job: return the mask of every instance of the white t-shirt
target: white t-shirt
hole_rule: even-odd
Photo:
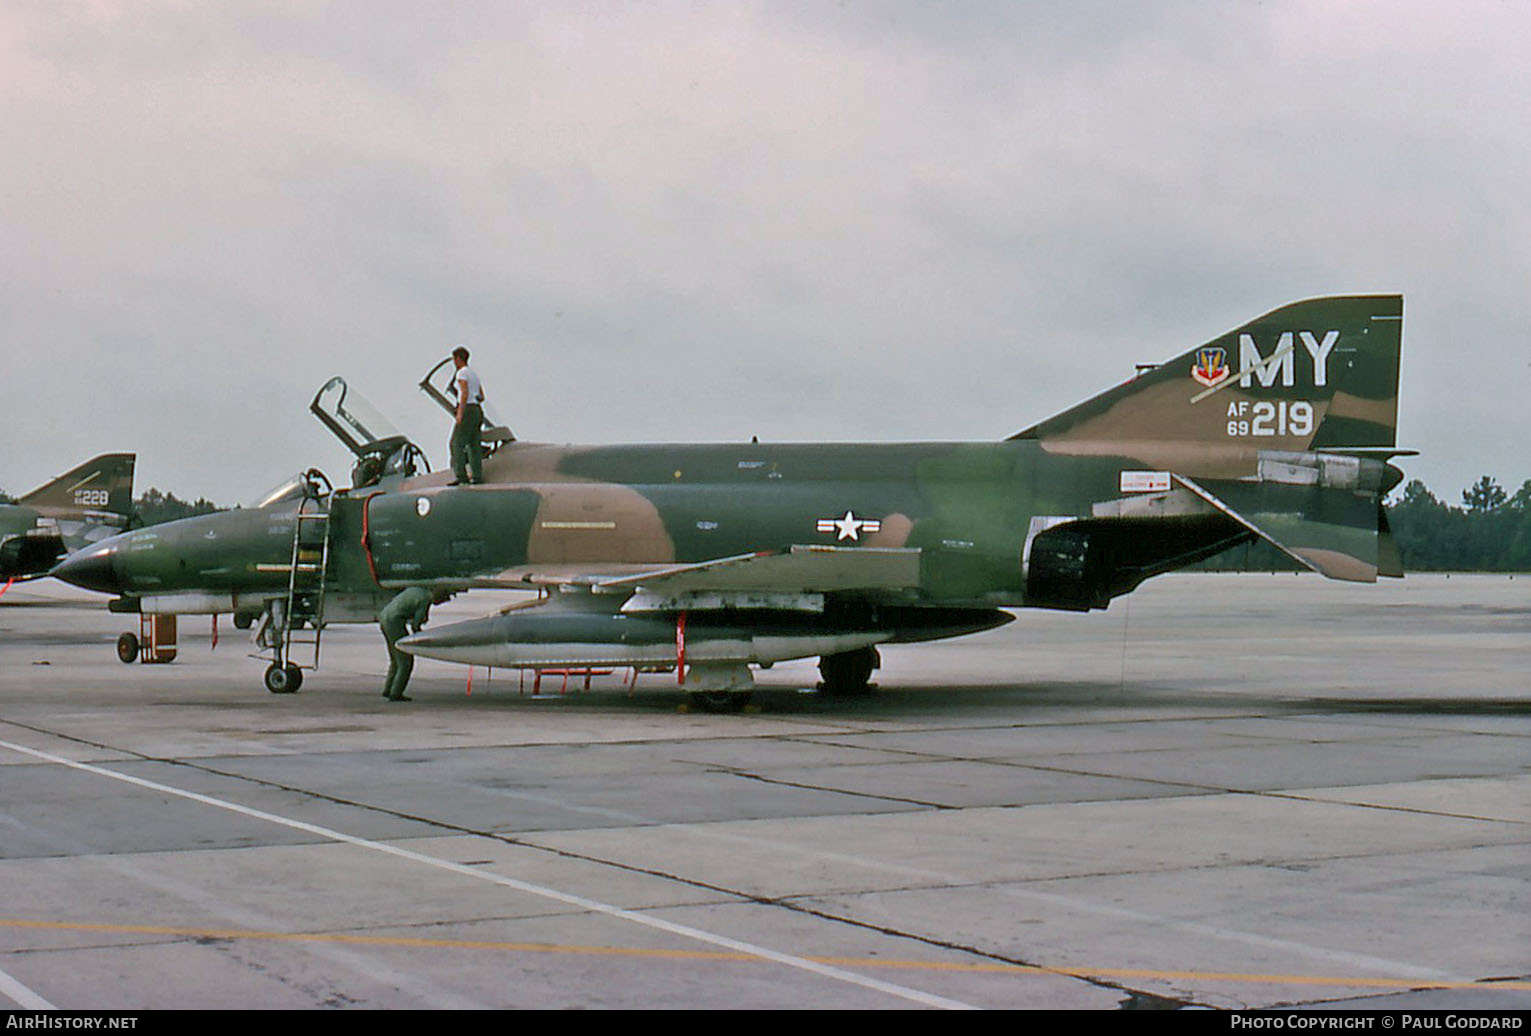
[[[471,367],[465,365],[457,370],[455,378],[458,394],[458,398],[468,404],[482,404],[484,398],[480,381],[476,373],[472,371]]]

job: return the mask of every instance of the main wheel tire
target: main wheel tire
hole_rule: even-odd
[[[278,694],[294,693],[301,680],[300,673],[295,667],[289,666],[285,668],[273,662],[264,673],[264,682],[266,687],[271,693]]]
[[[294,664],[290,664],[286,667],[290,681],[290,693],[295,693],[301,688],[303,681],[303,673],[300,667]]]
[[[823,692],[834,695],[857,696],[869,693],[869,683],[872,672],[880,666],[880,655],[874,646],[861,649],[822,656],[819,665]]]
[[[137,659],[140,648],[137,636],[130,632],[124,632],[117,638],[116,647],[117,657],[124,663],[131,664]]]
[[[752,697],[752,692],[748,691],[695,691],[688,694],[688,702],[700,711],[717,714],[735,713],[745,709]]]

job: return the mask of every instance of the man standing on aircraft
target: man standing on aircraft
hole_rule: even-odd
[[[451,388],[456,397],[456,420],[450,442],[450,453],[454,479],[451,485],[482,483],[482,437],[484,392],[479,378],[468,365],[469,351],[464,345],[457,345],[451,355],[456,368]]]
[[[431,603],[440,603],[426,587],[414,586],[402,591],[380,611],[379,619],[390,657],[390,666],[382,695],[390,701],[411,701],[404,693],[412,672],[414,657],[396,648],[396,642],[410,632],[419,632],[427,622]]]

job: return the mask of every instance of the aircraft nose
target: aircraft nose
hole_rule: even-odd
[[[114,538],[76,552],[67,557],[50,571],[51,575],[78,587],[108,593],[119,593],[122,587],[115,563],[119,545]]]

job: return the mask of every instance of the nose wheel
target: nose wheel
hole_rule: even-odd
[[[274,663],[266,669],[264,676],[264,682],[268,691],[275,694],[295,693],[302,684],[302,671],[297,665],[289,664],[284,666]]]

